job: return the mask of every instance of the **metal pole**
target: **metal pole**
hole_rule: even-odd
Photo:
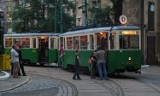
[[[4,13],[1,9],[0,12],[0,54],[4,54],[4,49],[3,40],[4,28],[3,30],[4,25],[3,27],[2,23],[4,20]]]
[[[60,0],[60,33],[63,33],[63,22],[62,24],[63,20],[63,7],[62,9],[63,5],[62,7],[63,3],[63,2],[64,1]]]
[[[57,0],[54,0],[54,8],[55,6],[54,11],[55,9],[54,16],[54,27],[56,34],[57,32]]]
[[[84,12],[85,16],[85,24],[87,27],[88,23],[87,17],[88,19],[87,14],[87,0],[85,0],[84,4],[84,8],[85,14]]]

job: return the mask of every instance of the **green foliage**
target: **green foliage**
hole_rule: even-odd
[[[57,17],[60,17],[60,2],[56,2],[57,14],[57,16],[55,17],[55,4],[55,0],[42,0],[44,1],[42,4],[41,0],[26,0],[25,4],[17,4],[15,8],[15,10],[12,15],[13,21],[13,30],[16,32],[28,32],[33,30],[46,31],[50,32],[54,32],[55,29],[54,28],[55,23],[54,21],[56,17],[57,19],[57,32],[60,32],[60,24],[58,23],[60,19],[58,19]],[[63,11],[63,27],[64,31],[65,31],[70,28],[73,24],[74,17],[72,17],[68,14]],[[75,7],[73,3],[68,1],[69,0],[62,0],[63,2],[67,7],[64,7],[68,10],[73,10],[73,12],[75,11]]]
[[[90,6],[92,7],[88,8],[88,10],[92,15],[93,13],[92,20],[91,20],[94,24],[95,22],[98,23],[112,23],[111,18],[109,18],[113,16],[113,9],[108,5],[106,4],[102,6],[97,8],[94,6]]]
[[[115,23],[120,23],[119,20],[120,15],[122,15],[123,1],[124,0],[110,0],[113,4],[113,9],[114,19]]]

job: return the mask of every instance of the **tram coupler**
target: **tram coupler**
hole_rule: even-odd
[[[134,73],[136,73],[141,74],[141,70],[139,70]]]

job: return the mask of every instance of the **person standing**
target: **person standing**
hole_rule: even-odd
[[[19,65],[20,65],[20,69],[18,74],[21,76],[21,72],[22,72],[22,74],[23,76],[27,76],[24,69],[24,67],[22,62],[22,53],[21,53],[22,45],[19,46],[19,49],[17,51],[19,53]],[[22,71],[20,72],[20,71]]]
[[[79,68],[80,60],[79,55],[79,51],[80,50],[76,49],[75,58],[75,63],[74,70],[75,68],[74,72],[75,70],[73,77],[74,81],[76,78],[76,76],[78,80],[81,80],[79,73]]]
[[[94,53],[94,51],[90,54],[90,58],[92,61],[90,65],[91,65],[91,79],[95,79],[95,78],[96,74],[95,76],[96,72],[96,66],[97,62],[96,57]]]
[[[61,67],[64,63],[64,52],[63,43],[60,48],[60,65]]]
[[[97,61],[97,65],[100,77],[101,80],[103,80],[103,76],[106,81],[107,79],[107,72],[106,68],[105,55],[105,51],[103,50],[102,49],[99,45],[98,50],[96,53]]]
[[[13,45],[11,51],[11,62],[13,65],[13,78],[19,78],[18,73],[20,69],[19,60],[19,55],[17,51],[16,53],[16,47],[17,46]]]

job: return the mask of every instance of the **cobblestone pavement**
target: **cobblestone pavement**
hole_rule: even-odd
[[[67,96],[68,93],[69,95],[70,96],[71,96],[71,93],[66,91],[71,90],[73,90],[69,88],[72,88],[72,84],[69,83],[65,81],[54,78],[44,76],[36,74],[30,74],[30,77],[31,79],[27,84],[13,90],[7,92],[3,92],[0,96],[22,96],[23,93],[23,96]]]
[[[149,73],[153,72],[152,75],[160,71],[155,71],[156,68],[156,70],[160,70],[160,66],[158,69],[157,67],[148,69],[142,69],[142,73],[144,74],[132,74],[128,73],[120,76],[116,76],[111,78],[108,79],[110,80],[99,80],[99,78],[95,79],[90,79],[90,77],[85,75],[80,75],[82,79],[83,80],[74,80],[72,79],[73,73],[63,70],[59,68],[51,67],[33,67],[25,66],[25,69],[28,75],[30,76],[31,80],[25,85],[20,87],[20,88],[0,94],[0,96],[160,96],[160,91],[155,89],[146,82],[143,82],[140,78]],[[33,92],[33,94],[30,93]]]

